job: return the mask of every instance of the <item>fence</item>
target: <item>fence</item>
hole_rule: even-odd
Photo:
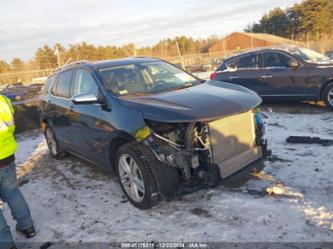
[[[30,70],[18,72],[12,72],[0,74],[0,87],[1,89],[1,85],[5,85],[9,83],[18,82],[23,82],[26,84],[36,83],[40,83],[44,81],[47,76],[52,73],[55,69],[46,69],[44,70]]]
[[[185,68],[191,65],[200,65],[211,64],[215,67],[223,59],[227,58],[235,53],[243,52],[245,50],[227,50],[223,51],[209,53],[205,53],[185,55],[169,57],[161,57],[164,59],[173,63],[181,66]],[[36,83],[36,81],[44,81],[48,75],[52,73],[56,69],[47,69],[43,70],[34,70],[19,72],[13,72],[0,74],[0,91],[2,86],[6,84],[15,82],[20,81],[26,84]],[[296,44],[298,45],[302,44],[303,46],[317,51],[323,53],[327,51],[333,50],[333,37],[323,34],[313,41],[309,41],[309,37],[306,35],[298,38]]]
[[[162,58],[172,63],[180,65],[184,67],[191,65],[200,65],[205,64],[212,63],[212,61],[217,60],[220,62],[220,60],[228,57],[236,52],[241,52],[241,50],[229,50],[225,51],[210,53],[206,53],[187,55],[182,56],[166,57]],[[34,70],[18,72],[15,72],[0,74],[0,90],[5,85],[9,83],[18,82],[22,82],[26,85],[34,83],[39,83],[45,81],[47,76],[57,69],[47,69],[45,70]]]

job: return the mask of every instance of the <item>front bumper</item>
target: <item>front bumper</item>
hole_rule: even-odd
[[[261,156],[256,157],[254,160],[249,162],[245,164],[236,164],[243,159],[235,160],[230,164],[231,168],[223,169],[224,164],[211,164],[208,169],[203,176],[203,181],[207,184],[211,186],[218,184],[223,184],[237,179],[247,175],[250,171],[260,172],[265,166],[264,162],[270,154],[270,150],[267,150],[267,145],[263,143],[258,149],[262,152]],[[228,175],[223,173],[228,172]],[[231,167],[231,166],[235,166],[235,168]]]
[[[266,158],[264,157],[263,157],[251,163],[245,167],[231,175],[226,178],[223,178],[221,181],[222,184],[228,183],[238,179],[247,175],[251,172],[253,171],[258,172],[262,170],[265,166],[264,161],[265,163]]]
[[[262,145],[260,147],[262,152],[262,156],[256,160],[252,162],[244,167],[225,178],[221,178],[221,183],[227,183],[238,179],[247,175],[252,171],[259,172],[263,170],[265,166],[265,163],[264,163],[271,155],[271,151],[267,149],[267,143],[265,140]]]
[[[261,146],[255,146],[244,151],[228,159],[217,164],[217,166],[219,169],[219,173],[221,178],[223,179],[228,177],[241,170],[248,165],[251,164],[256,161],[263,157],[263,151]]]

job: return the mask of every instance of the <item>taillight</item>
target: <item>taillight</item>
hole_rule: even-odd
[[[217,72],[213,72],[210,76],[211,81],[212,80],[216,79],[217,75]]]

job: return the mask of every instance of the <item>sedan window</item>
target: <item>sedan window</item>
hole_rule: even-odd
[[[272,68],[276,67],[280,68],[283,67],[287,67],[290,62],[292,59],[280,53],[275,53],[264,53],[263,56],[263,67],[266,68]]]
[[[236,60],[233,60],[226,63],[226,67],[229,69],[236,69],[236,63],[238,62],[237,58]],[[219,68],[219,71],[221,71],[223,70]]]
[[[237,69],[253,68],[257,68],[257,54],[255,53],[253,54],[252,54],[240,57],[236,65]]]

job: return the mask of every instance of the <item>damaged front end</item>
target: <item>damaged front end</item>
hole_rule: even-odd
[[[222,180],[226,179],[250,165],[256,166],[256,162],[262,162],[267,154],[267,145],[265,137],[264,123],[261,114],[251,111],[242,113],[215,120],[202,122],[180,123],[166,123],[149,120],[145,120],[149,130],[149,135],[146,131],[146,137],[142,142],[154,155],[157,160],[165,165],[179,169],[181,182],[189,183],[198,179],[202,180],[209,185],[214,185]]]

